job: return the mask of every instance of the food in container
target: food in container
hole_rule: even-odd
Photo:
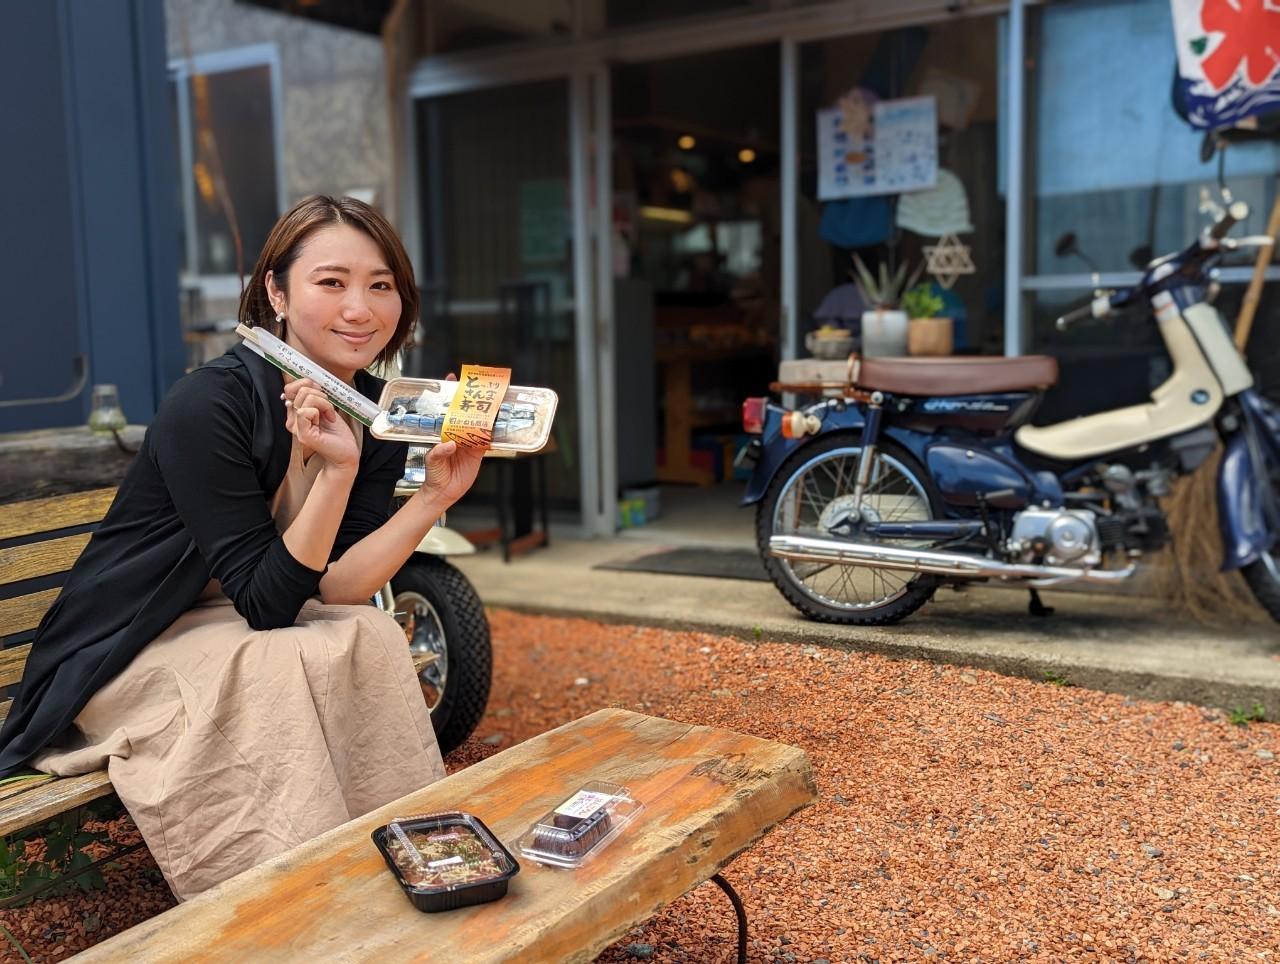
[[[448,910],[499,899],[506,894],[509,881],[520,870],[517,861],[478,818],[461,811],[395,819],[374,831],[372,838],[408,898],[419,910],[431,912]]]
[[[586,784],[531,826],[517,844],[521,853],[537,862],[559,867],[576,868],[600,851],[624,829],[643,808],[626,787],[602,781],[593,781]]]
[[[370,429],[379,438],[434,444],[439,442],[445,416],[459,385],[456,381],[409,378],[395,378],[386,383],[378,404],[380,410]],[[537,452],[547,444],[558,400],[555,391],[539,387],[509,386],[498,407],[490,449],[520,452]]]

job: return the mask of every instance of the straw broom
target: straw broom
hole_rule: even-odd
[[[1223,553],[1218,522],[1216,482],[1223,449],[1219,446],[1210,458],[1193,473],[1175,482],[1171,495],[1162,502],[1172,534],[1172,543],[1169,549],[1156,557],[1152,581],[1153,589],[1179,613],[1201,622],[1221,621],[1228,618],[1266,619],[1268,615],[1257,603],[1239,572],[1221,573],[1216,567]],[[1266,268],[1274,248],[1274,244],[1258,249],[1252,278],[1236,322],[1235,343],[1244,352],[1259,301]],[[1276,197],[1265,232],[1274,240],[1280,232],[1280,197]]]
[[[1170,526],[1171,542],[1168,548],[1153,557],[1151,585],[1157,596],[1167,601],[1176,613],[1199,622],[1220,622],[1230,619],[1267,619],[1267,613],[1257,603],[1239,571],[1224,573],[1218,569],[1223,552],[1218,522],[1217,497],[1217,470],[1223,453],[1220,446],[1195,472],[1176,481],[1169,496],[1161,501]]]

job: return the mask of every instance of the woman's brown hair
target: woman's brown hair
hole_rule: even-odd
[[[262,326],[283,338],[267,293],[266,274],[272,272],[276,286],[287,291],[288,274],[306,240],[317,230],[328,225],[347,224],[364,232],[379,246],[393,275],[395,286],[402,303],[401,315],[393,336],[377,360],[385,369],[410,335],[418,315],[419,297],[411,262],[398,235],[383,215],[367,204],[350,197],[337,198],[321,195],[313,195],[300,201],[277,221],[264,246],[240,300],[239,321],[250,327]]]

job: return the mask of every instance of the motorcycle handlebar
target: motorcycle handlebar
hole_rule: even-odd
[[[1068,312],[1056,319],[1056,326],[1059,331],[1064,331],[1074,323],[1094,317],[1101,318],[1106,316],[1113,306],[1115,291],[1098,291],[1089,303]]]
[[[1230,205],[1219,220],[1208,231],[1209,238],[1215,241],[1220,241],[1226,236],[1234,225],[1248,217],[1249,211],[1248,205],[1242,201],[1236,201]]]
[[[1056,319],[1056,326],[1059,331],[1064,331],[1071,325],[1075,323],[1086,319],[1092,316],[1092,304],[1087,304],[1064,314]]]

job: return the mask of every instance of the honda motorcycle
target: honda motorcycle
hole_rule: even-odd
[[[1173,537],[1159,502],[1177,477],[1192,472],[1223,445],[1216,492],[1226,571],[1240,569],[1260,603],[1280,621],[1280,502],[1280,411],[1255,391],[1253,377],[1215,307],[1213,269],[1224,251],[1270,243],[1270,238],[1228,239],[1231,226],[1248,216],[1248,206],[1236,201],[1187,250],[1152,261],[1136,287],[1096,291],[1091,303],[1056,320],[1060,330],[1088,317],[1103,319],[1149,303],[1143,322],[1157,324],[1172,363],[1171,373],[1145,403],[1041,427],[1028,424],[1047,390],[1058,378],[1053,357],[850,358],[848,379],[835,395],[795,411],[763,398],[748,399],[743,406],[744,429],[758,435],[743,452],[756,463],[743,503],[757,505],[757,544],[772,581],[797,609],[816,620],[850,624],[887,624],[901,620],[921,607],[941,585],[989,580],[1036,590],[1072,582],[1114,585],[1132,577],[1140,556],[1163,548]]]

